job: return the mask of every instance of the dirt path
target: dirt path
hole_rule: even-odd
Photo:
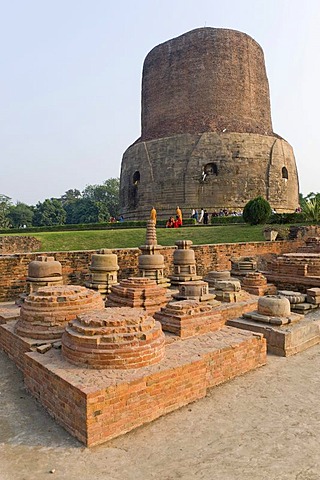
[[[158,479],[165,480],[182,479],[237,480],[320,480],[320,345],[293,357],[283,358],[268,356],[268,365],[219,387],[214,388],[206,398],[168,415],[102,446],[86,449],[56,424],[38,404],[24,390],[21,374],[4,354],[0,352],[0,480],[36,480],[40,479],[65,480],[138,480]]]

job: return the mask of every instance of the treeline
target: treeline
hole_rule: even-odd
[[[19,228],[35,226],[48,226],[70,224],[77,224],[107,222],[119,215],[119,178],[110,178],[100,185],[89,185],[81,192],[76,189],[71,189],[67,191],[59,198],[50,198],[38,203],[34,206],[19,202],[13,204],[10,197],[0,194],[0,228]]]

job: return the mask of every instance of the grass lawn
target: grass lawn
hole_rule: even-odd
[[[92,250],[103,248],[123,248],[138,247],[145,243],[145,238],[146,232],[145,228],[139,228],[135,229],[125,229],[82,231],[48,232],[32,233],[29,234],[39,239],[42,243],[42,251]],[[176,240],[183,239],[193,240],[193,245],[221,243],[232,243],[256,241],[263,241],[263,226],[235,225],[230,225],[226,226],[199,226],[185,227],[178,229],[173,229],[157,228],[157,238],[160,245],[167,246],[174,245]]]

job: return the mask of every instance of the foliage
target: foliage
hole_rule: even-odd
[[[237,224],[241,224],[245,223],[242,216],[212,216],[211,219],[211,224],[214,225],[220,225]]]
[[[320,220],[320,198],[319,193],[312,198],[307,199],[303,202],[302,207],[302,213],[305,220],[315,222],[319,222]]]
[[[120,182],[118,178],[110,178],[101,185],[90,185],[85,188],[83,192],[83,198],[92,200],[98,209],[98,221],[105,221],[112,217],[117,217],[119,214],[119,190]]]
[[[66,191],[59,199],[64,206],[69,204],[73,203],[81,197],[81,193],[79,190],[75,189],[70,189]]]
[[[34,213],[33,224],[37,226],[56,225],[61,225],[65,223],[66,217],[66,212],[63,207],[61,203],[58,199],[47,199],[43,202],[38,202],[34,209]]]
[[[11,205],[8,212],[7,217],[10,221],[13,228],[29,227],[31,227],[34,214],[32,207],[18,201],[16,205]]]
[[[79,198],[73,202],[66,205],[64,208],[67,214],[66,219],[66,223],[70,224],[93,223],[99,222],[99,208],[96,203],[92,200],[88,198]]]
[[[1,194],[0,195],[0,228],[9,228],[11,225],[9,217],[8,219],[8,214],[10,210],[10,206],[12,205],[11,200],[11,198],[5,195]]]
[[[262,224],[266,223],[270,216],[271,216],[272,210],[269,202],[262,197],[258,196],[247,203],[244,208],[243,213],[243,218],[245,222],[251,225],[255,225]]]
[[[304,217],[302,213],[298,212],[293,212],[295,213],[283,213],[279,214],[277,213],[273,213],[270,217],[268,221],[269,224],[286,224],[303,223],[304,221]]]

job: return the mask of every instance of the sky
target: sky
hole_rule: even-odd
[[[270,89],[273,129],[293,146],[296,159],[302,193],[320,192],[319,129],[320,95],[320,1],[314,0],[192,0],[0,0],[0,56],[1,60],[0,91],[0,193],[9,196],[14,203],[18,201],[33,205],[47,198],[59,197],[69,189],[83,190],[86,185],[102,184],[108,178],[119,176],[123,152],[140,136],[141,75],[144,58],[154,46],[196,28],[203,27],[229,28],[247,33],[260,44],[264,52]]]

